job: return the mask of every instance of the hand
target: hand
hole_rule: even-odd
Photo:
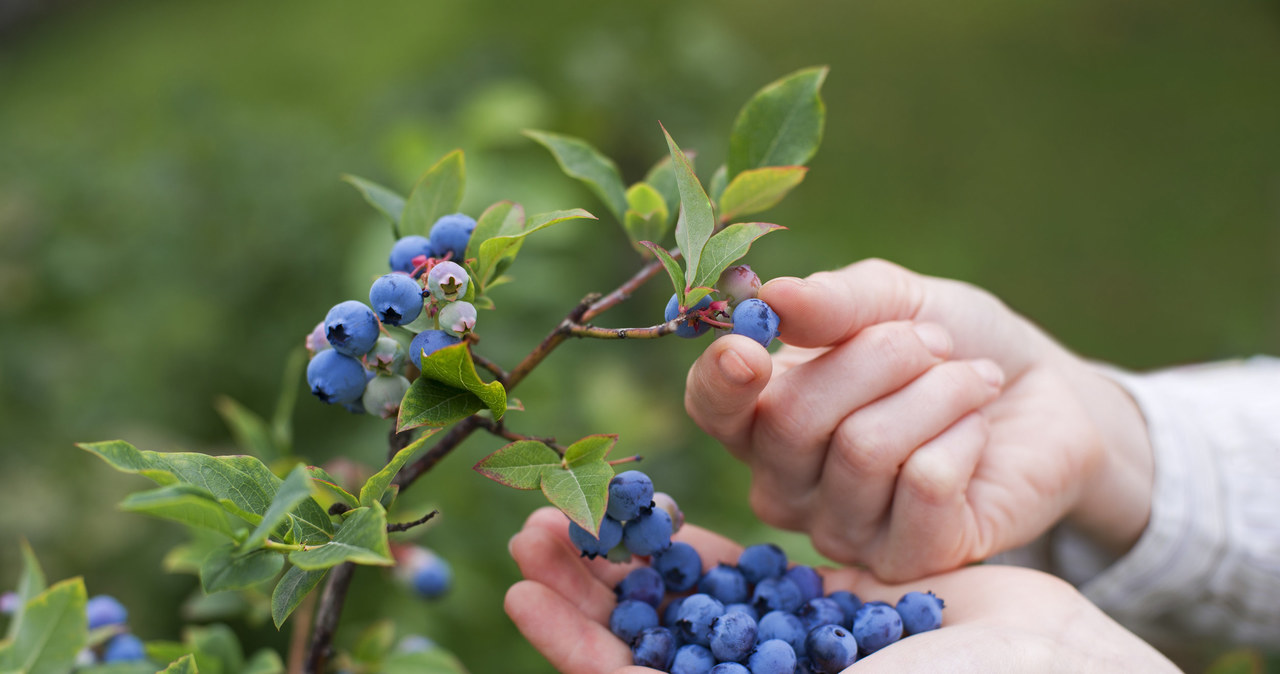
[[[1179,671],[1154,649],[1106,616],[1068,584],[1052,576],[1028,569],[987,565],[964,568],[906,585],[883,585],[864,571],[853,569],[821,570],[827,590],[849,589],[865,600],[894,601],[908,590],[932,591],[945,601],[943,628],[906,638],[855,663],[847,672],[1052,672],[1114,671],[1173,672]],[[589,561],[580,557],[568,539],[566,517],[551,507],[535,511],[510,544],[511,552],[526,579],[512,586],[506,596],[505,609],[521,631],[558,671],[567,674],[649,674],[656,670],[631,665],[630,649],[606,627],[616,600],[611,588],[637,564],[615,565],[601,559]],[[707,568],[721,561],[735,563],[742,549],[736,543],[687,523],[675,537],[697,547]]]
[[[884,261],[870,260],[805,279],[778,278],[762,286],[759,296],[780,314],[782,347],[773,358],[755,342],[732,334],[714,341],[691,369],[687,381],[686,406],[691,418],[752,469],[751,505],[761,520],[778,527],[808,532],[817,550],[840,563],[864,564],[885,580],[902,581],[953,568],[1029,542],[1065,516],[1119,555],[1137,540],[1149,516],[1152,473],[1150,448],[1142,417],[1126,393],[988,293],[967,284],[919,275]]]

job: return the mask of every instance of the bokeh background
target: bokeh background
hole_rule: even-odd
[[[803,186],[765,218],[791,227],[757,244],[748,260],[763,276],[802,275],[874,255],[987,287],[1082,354],[1136,370],[1280,350],[1280,6],[1272,1],[1135,0],[771,2],[377,2],[12,2],[0,15],[0,586],[15,582],[18,538],[28,538],[54,579],[83,573],[91,593],[113,593],[131,607],[134,630],[146,639],[178,637],[198,581],[159,570],[166,551],[185,540],[180,527],[115,510],[116,502],[151,483],[115,473],[71,443],[121,437],[147,450],[236,451],[213,404],[222,394],[269,415],[289,352],[337,300],[366,298],[369,280],[383,271],[390,229],[338,175],[355,172],[403,191],[440,155],[457,147],[467,152],[467,213],[508,197],[535,211],[581,206],[602,214],[606,210],[519,129],[538,127],[584,137],[617,160],[630,182],[665,152],[659,120],[710,169],[721,162],[736,109],[761,85],[800,67],[829,63],[827,137]],[[750,542],[780,540],[798,557],[812,556],[801,538],[764,529],[745,507],[748,476],[686,418],[681,403],[684,373],[704,343],[568,343],[516,393],[529,408],[512,423],[525,432],[569,438],[608,431],[623,436],[618,452],[645,454],[644,469],[682,502],[689,518]],[[444,516],[412,537],[453,561],[457,590],[432,606],[405,597],[377,570],[358,574],[340,641],[381,615],[448,645],[476,672],[548,672],[501,612],[502,593],[518,576],[504,545],[541,496],[507,490],[470,472],[471,464],[501,444],[478,435],[404,496],[402,513],[438,506]],[[569,223],[530,241],[513,272],[522,281],[494,291],[500,310],[480,317],[484,354],[512,365],[586,292],[611,289],[637,265],[618,228],[606,221]],[[295,412],[295,450],[315,464],[342,455],[374,465],[385,455],[385,426],[306,399]],[[643,326],[655,322],[667,295],[656,284],[599,323]],[[289,632],[239,617],[229,620],[250,646],[284,647]],[[1189,669],[1202,668],[1221,649],[1194,643],[1180,653]]]

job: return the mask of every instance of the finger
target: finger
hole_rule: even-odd
[[[632,660],[629,648],[604,625],[583,614],[566,596],[541,583],[531,580],[516,582],[507,592],[504,603],[504,609],[527,640],[559,671],[568,674],[595,674],[630,665]]]
[[[871,326],[848,341],[773,378],[757,403],[750,450],[746,457],[753,470],[753,505],[766,509],[758,514],[768,523],[793,529],[809,516],[810,495],[819,480],[832,434],[849,414],[909,384],[948,354],[951,339],[939,325],[892,322]]]
[[[753,340],[739,335],[727,335],[713,341],[691,368],[686,381],[685,406],[691,418],[708,433],[723,443],[730,452],[739,458],[751,428],[757,397],[770,378],[772,366],[768,352]]]
[[[543,529],[534,528],[522,531],[513,538],[510,545],[512,555],[524,577],[551,588],[572,603],[577,611],[599,623],[606,624],[617,599],[611,589],[591,572],[576,553],[550,532]]]
[[[998,394],[1003,375],[992,361],[947,361],[932,368],[902,389],[851,414],[836,429],[823,467],[817,502],[840,506],[815,509],[811,530],[817,549],[839,561],[866,561],[867,551],[862,549],[879,531],[887,513],[900,469],[915,450],[945,430],[963,416],[994,399]]]
[[[569,519],[558,509],[548,506],[536,510],[527,518],[525,526],[521,533],[539,532],[552,540],[558,541],[560,545],[574,560],[573,566],[583,568],[587,576],[594,578],[600,585],[611,590],[633,569],[641,563],[638,559],[628,563],[613,563],[601,557],[591,560],[582,557],[580,551],[571,541],[568,533]]]

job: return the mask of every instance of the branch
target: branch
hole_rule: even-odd
[[[455,448],[473,432],[478,428],[481,418],[473,415],[458,422],[446,433],[442,436],[430,450],[416,461],[403,468],[397,475],[394,482],[403,490],[409,486]]]
[[[510,375],[496,363],[472,351],[471,356],[474,363],[487,370],[494,375],[499,382],[503,383],[504,388],[508,388],[507,383]]]
[[[569,324],[566,328],[570,335],[581,338],[610,339],[650,339],[659,338],[674,333],[679,326],[686,319],[683,315],[672,320],[662,324],[641,328],[605,328],[575,323]]]
[[[544,437],[521,434],[506,429],[505,424],[485,418],[478,418],[477,422],[480,427],[494,435],[512,441],[535,441],[548,446],[563,456],[566,448],[556,442],[554,437]]]
[[[439,514],[439,510],[433,510],[424,516],[411,522],[401,523],[389,523],[386,528],[388,533],[402,532],[407,531],[417,526],[424,524]]]
[[[319,674],[325,670],[325,665],[332,654],[332,641],[354,571],[355,565],[350,562],[345,562],[334,567],[331,571],[324,590],[319,601],[309,654],[304,672],[308,674]]]
[[[647,264],[630,279],[613,291],[594,302],[578,320],[583,321],[588,321],[626,299],[651,278],[664,268],[659,260],[653,260]],[[673,259],[680,259],[682,253],[677,249],[671,249],[669,252]]]

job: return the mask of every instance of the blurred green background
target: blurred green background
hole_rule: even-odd
[[[604,215],[606,209],[518,131],[534,126],[584,137],[616,159],[630,182],[665,152],[658,120],[710,170],[722,160],[733,115],[756,88],[799,67],[829,63],[827,137],[803,186],[765,218],[791,228],[758,244],[747,260],[765,277],[805,274],[873,256],[985,286],[1086,356],[1137,369],[1280,350],[1280,7],[1275,2],[1172,0],[764,2],[760,0],[623,3],[377,2],[119,2],[39,3],[0,15],[0,532],[0,586],[15,581],[18,537],[29,538],[53,579],[83,573],[91,594],[111,593],[130,606],[134,630],[145,639],[177,637],[183,603],[198,586],[194,577],[160,573],[161,558],[185,537],[178,526],[117,512],[114,504],[150,482],[116,474],[71,443],[122,437],[147,450],[234,451],[212,402],[224,393],[268,415],[287,355],[334,302],[366,298],[369,279],[383,272],[390,230],[338,175],[353,172],[404,191],[435,158],[456,147],[468,153],[468,213],[507,197],[535,212],[580,206]],[[645,454],[644,468],[697,521],[748,541],[777,540],[804,556],[803,540],[763,529],[746,509],[747,475],[683,415],[684,372],[705,342],[570,343],[517,390],[529,409],[511,421],[518,430],[570,439],[602,431],[622,434],[618,452]],[[377,570],[358,574],[340,640],[384,614],[449,646],[476,672],[549,670],[502,615],[501,596],[517,574],[504,545],[541,496],[503,489],[468,470],[499,442],[477,436],[401,499],[405,515],[438,506],[444,514],[429,530],[410,537],[450,558],[458,575],[456,592],[432,606],[401,596]],[[530,242],[513,272],[521,282],[494,291],[500,311],[481,316],[482,352],[510,366],[586,292],[611,289],[637,264],[616,225],[569,223]],[[372,464],[383,460],[385,426],[306,399],[295,414],[297,451],[315,463],[343,455]],[[656,285],[598,323],[644,326],[655,321],[667,295]],[[283,648],[288,632],[234,619],[245,643]],[[1190,645],[1185,662],[1194,670],[1214,654],[1211,646]]]

